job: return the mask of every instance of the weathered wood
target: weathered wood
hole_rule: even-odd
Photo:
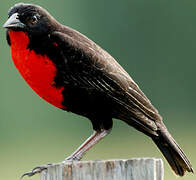
[[[137,158],[139,159],[123,160],[107,160],[89,161],[71,162],[61,163],[53,165],[46,170],[41,173],[41,180],[163,180],[163,163],[161,159],[147,158]]]

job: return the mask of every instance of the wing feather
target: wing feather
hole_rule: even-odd
[[[68,77],[74,81],[78,86],[86,88],[95,89],[98,91],[106,93],[111,98],[122,106],[126,107],[143,125],[147,127],[155,130],[156,126],[154,122],[162,120],[161,116],[148,99],[129,75],[118,63],[115,59],[104,50],[97,45],[92,41],[85,36],[76,31],[66,27],[63,32],[55,32],[51,35],[51,39],[60,46],[65,56],[70,50],[74,54],[80,54],[79,57],[72,58],[72,62],[70,62],[74,64],[70,67],[72,74]]]

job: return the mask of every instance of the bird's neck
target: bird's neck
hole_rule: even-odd
[[[12,30],[8,32],[9,34],[10,43],[11,47],[11,52],[12,58],[16,67],[19,68],[19,67],[22,62],[21,63],[17,60],[21,60],[22,61],[20,57],[23,52],[24,54],[24,50],[25,52],[29,43],[29,39],[26,33],[18,31],[12,31]]]

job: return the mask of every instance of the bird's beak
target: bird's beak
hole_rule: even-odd
[[[5,23],[3,26],[5,28],[11,29],[14,28],[24,28],[25,26],[25,24],[24,24],[20,21],[18,17],[18,13],[14,13],[13,15],[9,17],[9,18]]]

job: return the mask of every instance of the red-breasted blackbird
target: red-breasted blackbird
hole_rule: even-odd
[[[45,10],[41,7],[36,5],[19,3],[12,7],[9,11],[9,18],[4,25],[7,29],[7,41],[11,48],[11,53],[14,63],[18,70],[25,80],[37,94],[50,103],[57,107],[86,117],[92,122],[94,133],[73,153],[65,160],[80,160],[85,152],[110,132],[112,128],[112,119],[117,118],[147,135],[153,140],[165,157],[176,174],[182,176],[184,175],[185,171],[193,172],[192,166],[183,151],[172,137],[163,123],[162,118],[158,112],[148,99],[129,75],[117,62],[113,57],[91,40],[77,31],[58,22]],[[30,176],[41,171],[45,167],[40,167],[26,174]]]

